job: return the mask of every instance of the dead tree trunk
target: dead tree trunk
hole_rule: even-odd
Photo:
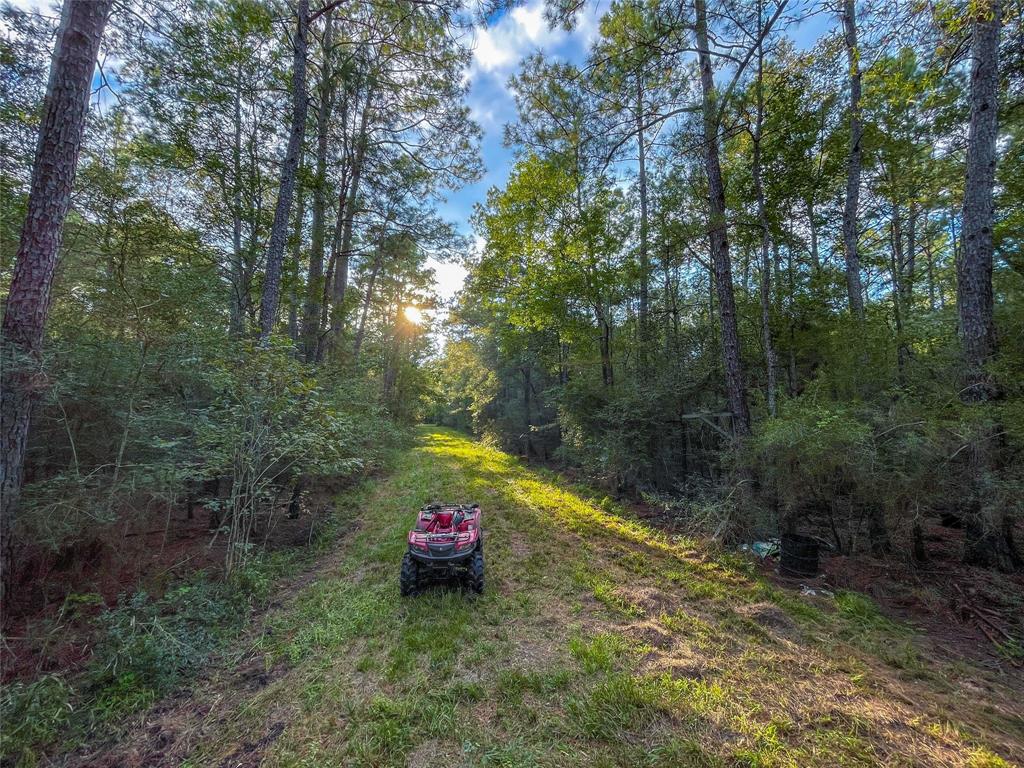
[[[39,134],[26,213],[3,317],[0,345],[0,600],[10,580],[11,526],[21,489],[31,410],[45,382],[39,364],[54,275],[63,235],[63,226],[69,207],[97,53],[112,3],[108,0],[65,0],[54,49]]]

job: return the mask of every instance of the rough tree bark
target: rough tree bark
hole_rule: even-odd
[[[51,298],[51,291],[74,181],[93,74],[99,46],[112,4],[110,0],[65,0],[52,59],[32,175],[28,203],[3,318],[0,345],[0,600],[10,580],[11,526],[20,494],[32,407],[45,383],[38,365]]]
[[[306,120],[308,109],[308,95],[306,91],[306,64],[309,17],[309,0],[298,0],[296,13],[297,17],[296,31],[293,40],[293,63],[292,76],[293,106],[288,145],[282,165],[278,196],[269,240],[259,320],[259,341],[262,346],[267,344],[276,320],[280,297],[282,267],[290,214],[295,188],[299,158],[304,138]]]
[[[294,226],[292,232],[292,256],[289,266],[291,274],[288,301],[288,334],[293,343],[298,347],[300,340],[300,333],[298,311],[300,300],[299,292],[300,278],[300,265],[302,257],[303,234],[305,218],[306,202],[306,186],[303,182],[305,160],[300,153],[299,167],[297,172],[295,213]]]
[[[996,351],[993,315],[993,191],[997,158],[998,113],[998,54],[1001,14],[1000,0],[990,0],[974,5],[971,53],[971,105],[962,218],[962,243],[957,260],[957,299],[960,335],[965,366],[965,383],[960,395],[966,403],[981,403],[999,396],[996,384],[986,371],[986,365]],[[969,472],[976,480],[964,513],[964,560],[967,564],[1011,570],[1022,568],[1022,561],[1013,541],[1013,519],[1010,510],[1001,511],[998,521],[985,510],[984,497],[989,491],[985,478],[998,468],[1001,429],[995,424],[981,429],[971,443]]]
[[[859,320],[864,318],[864,306],[858,247],[858,206],[862,163],[861,76],[854,0],[844,0],[842,17],[849,68],[850,100],[850,132],[847,174],[847,183],[843,221],[843,237],[846,278],[850,311]]]
[[[742,439],[750,434],[750,419],[744,383],[732,277],[725,211],[725,192],[719,156],[718,131],[718,111],[708,38],[706,0],[694,0],[696,33],[703,99],[704,150],[710,212],[710,250],[718,300],[723,360],[725,371],[726,389],[735,435]]]
[[[993,258],[993,191],[996,161],[998,81],[998,48],[1000,21],[999,0],[977,3],[977,17],[973,25],[970,103],[971,107],[962,218],[962,244],[956,264],[959,329],[967,372],[964,400],[987,400],[993,393],[984,367],[995,351],[992,280]]]

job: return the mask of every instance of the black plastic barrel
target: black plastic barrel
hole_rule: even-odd
[[[813,538],[798,534],[784,534],[781,538],[780,572],[787,575],[796,576],[815,576],[818,572],[820,542]]]

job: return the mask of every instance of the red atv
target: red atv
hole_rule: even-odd
[[[400,577],[401,596],[414,595],[427,582],[458,576],[475,593],[482,593],[484,585],[483,535],[481,528],[481,512],[479,504],[432,503],[425,506],[418,514],[415,528],[408,533],[408,550],[403,558]]]

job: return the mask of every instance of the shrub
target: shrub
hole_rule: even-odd
[[[32,764],[34,755],[33,746],[42,743],[54,743],[68,724],[73,711],[71,702],[73,690],[64,678],[56,675],[45,675],[29,683],[16,682],[0,687],[0,755],[21,764]]]
[[[239,626],[245,615],[246,595],[222,583],[212,582],[200,576],[192,581],[181,584],[154,601],[144,590],[121,599],[116,607],[101,614],[98,620],[101,632],[89,673],[89,686],[101,703],[100,709],[114,711],[135,709],[175,687],[183,677],[201,666],[213,650]]]

